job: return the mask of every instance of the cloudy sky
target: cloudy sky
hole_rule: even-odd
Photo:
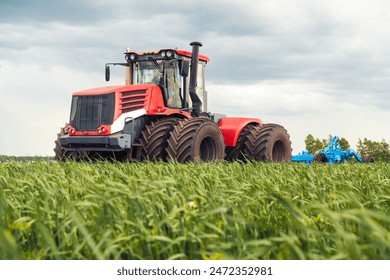
[[[390,140],[390,38],[390,2],[386,0],[335,0],[321,1],[299,0],[242,0],[238,1],[206,0],[187,1],[171,0],[158,1],[138,0],[72,0],[62,1],[30,0],[0,0],[0,154],[15,155],[51,155],[57,131],[68,119],[72,92],[84,89],[107,85],[104,79],[104,63],[123,61],[123,52],[126,46],[138,51],[175,47],[190,50],[189,43],[194,40],[201,41],[204,45],[200,52],[212,58],[206,69],[209,111],[235,116],[259,117],[265,122],[282,124],[289,131],[295,154],[303,149],[305,136],[310,133],[319,138],[326,138],[330,134],[347,138],[354,149],[359,138],[367,138],[378,141],[383,139]],[[107,84],[124,83],[122,67],[112,70],[113,80]]]

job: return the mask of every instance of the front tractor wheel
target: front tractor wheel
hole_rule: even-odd
[[[289,135],[284,127],[276,124],[265,124],[262,126],[255,126],[248,132],[246,142],[245,140],[243,151],[244,155],[250,160],[255,160],[271,162],[287,162],[291,161],[291,156],[292,152],[291,143]]]
[[[168,140],[167,153],[170,158],[180,163],[189,162],[212,162],[224,159],[225,151],[225,147],[222,134],[217,124],[206,118],[198,117],[196,118],[188,119],[181,121],[175,125]]]
[[[166,149],[167,145],[167,141],[174,126],[181,119],[177,118],[170,117],[163,119],[152,122],[145,127],[144,131],[142,131],[141,136],[139,140],[141,146],[142,152],[142,156],[141,154],[143,160],[159,160],[166,161],[167,154]]]
[[[67,123],[59,130],[61,131],[57,134],[57,138],[55,141],[55,146],[53,150],[55,154],[55,159],[58,161],[63,161],[71,159],[72,160],[83,160],[88,159],[86,160],[91,160],[94,158],[95,154],[89,151],[66,151],[62,146],[60,141],[60,137],[68,134],[67,129],[68,125]]]
[[[62,146],[60,141],[60,137],[68,134],[67,128],[69,124],[65,123],[64,127],[61,128],[59,133],[57,134],[57,138],[55,141],[54,154],[55,152],[55,159],[59,161],[63,161],[68,159],[72,159],[76,160],[79,158],[77,153],[73,152],[66,151]]]

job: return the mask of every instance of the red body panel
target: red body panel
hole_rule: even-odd
[[[78,131],[73,127],[70,125],[68,125],[67,129],[69,136],[101,136],[110,135],[111,133],[111,126],[102,124],[96,131]]]
[[[94,88],[76,92],[73,93],[72,96],[76,96],[95,95],[99,95],[106,94],[114,92],[125,91],[135,90],[134,87],[136,86],[140,86],[140,85],[121,85],[119,86],[110,86]],[[146,85],[142,85],[141,86],[145,86]]]
[[[153,86],[150,90],[149,88],[148,97],[148,102],[145,107],[144,107],[147,112],[146,115],[159,115],[163,116],[174,115],[182,115],[186,118],[191,118],[191,116],[188,112],[177,109],[173,109],[171,108],[165,107],[160,87],[156,86]]]
[[[192,52],[190,52],[183,50],[174,50],[178,53],[177,54],[191,58],[192,56]],[[210,61],[209,57],[208,57],[204,55],[199,54],[199,60],[200,60],[208,62]]]
[[[255,124],[262,125],[263,123],[260,119],[256,118],[240,118],[226,117],[228,118],[223,118],[219,121],[218,125],[222,132],[222,134],[224,138],[224,142],[226,146],[235,146],[237,143],[237,141],[241,132],[246,125],[251,124]]]

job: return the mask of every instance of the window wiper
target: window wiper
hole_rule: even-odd
[[[148,59],[159,71],[161,74],[163,71],[163,70],[156,60],[152,57],[148,57]]]

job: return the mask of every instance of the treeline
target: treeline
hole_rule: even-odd
[[[0,155],[0,162],[11,162],[9,161],[16,162],[14,161],[20,162],[33,161],[48,160],[52,160],[55,158],[51,157],[33,156],[14,156]]]
[[[359,139],[357,146],[357,153],[362,157],[369,155],[373,157],[376,162],[390,162],[390,144],[384,139],[381,141],[373,141],[366,138],[363,139]],[[321,139],[315,138],[310,133],[305,139],[305,145],[308,152],[313,154],[319,150],[321,150],[327,146],[333,137],[332,135],[329,135],[328,139]],[[339,143],[343,150],[351,149],[349,142],[344,138],[340,136]]]
[[[359,138],[356,150],[361,157],[368,155],[372,156],[376,162],[390,162],[390,144],[384,139],[379,142],[370,140],[366,138],[362,139]],[[312,134],[308,134],[305,139],[305,148],[309,153],[314,154],[319,150],[324,149],[329,143],[333,136],[329,135],[328,139],[323,139],[315,138]],[[54,157],[30,156],[12,156],[0,155],[0,162],[7,162],[12,161],[23,162],[27,161],[54,160]],[[350,145],[347,139],[340,137],[338,142],[343,150],[351,149]]]

